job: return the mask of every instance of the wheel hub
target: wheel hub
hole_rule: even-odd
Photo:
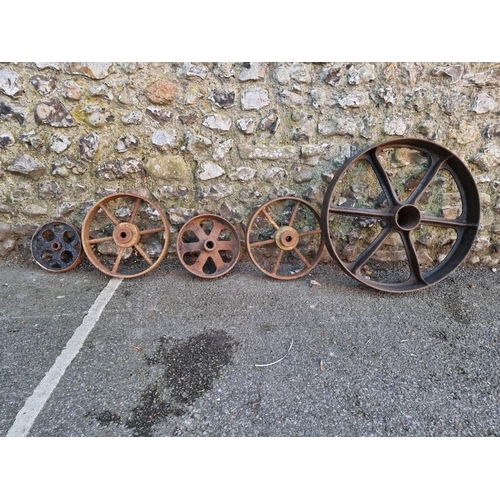
[[[394,220],[397,227],[403,230],[409,231],[414,229],[420,224],[421,220],[421,213],[419,209],[414,205],[407,204],[400,207],[396,212]]]
[[[288,226],[281,226],[277,231],[275,235],[275,241],[277,246],[281,249],[287,251],[293,250],[299,242],[299,234],[297,230],[292,227]]]
[[[115,226],[113,233],[113,239],[116,244],[121,247],[126,248],[131,247],[135,245],[140,241],[140,237],[139,230],[134,224],[124,222]]]

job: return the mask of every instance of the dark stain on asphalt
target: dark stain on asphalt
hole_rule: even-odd
[[[146,356],[146,362],[151,366],[158,366],[162,368],[162,374],[146,388],[141,397],[139,405],[132,410],[131,417],[126,421],[126,426],[133,430],[135,436],[153,436],[153,426],[171,416],[180,416],[186,412],[188,406],[192,404],[207,391],[213,388],[214,381],[219,378],[222,370],[231,362],[237,344],[224,330],[210,330],[180,342],[165,336],[160,338],[159,346],[152,356]]]

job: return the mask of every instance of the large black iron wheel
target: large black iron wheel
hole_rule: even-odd
[[[431,141],[407,138],[387,141],[364,150],[347,161],[335,174],[326,191],[322,208],[321,227],[326,240],[327,250],[347,274],[370,287],[387,292],[409,292],[426,288],[443,280],[464,260],[474,244],[480,221],[480,206],[478,190],[471,174],[464,163],[452,152]]]

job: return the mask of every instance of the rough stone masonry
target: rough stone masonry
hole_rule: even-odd
[[[57,219],[80,226],[88,210],[103,196],[140,187],[166,210],[174,233],[194,215],[207,212],[222,215],[242,232],[252,210],[271,198],[288,195],[300,196],[321,208],[324,193],[334,171],[359,150],[392,138],[413,137],[434,140],[452,151],[468,165],[480,192],[482,212],[481,226],[468,262],[494,267],[500,259],[500,121],[500,63],[346,63],[230,62],[207,63],[24,62],[0,64],[0,259],[11,259],[28,249],[31,236],[40,224]]]

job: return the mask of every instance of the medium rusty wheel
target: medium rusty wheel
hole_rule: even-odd
[[[225,219],[216,215],[208,214],[203,214],[192,218],[183,226],[179,232],[177,240],[177,252],[181,263],[190,273],[203,278],[216,278],[226,274],[235,266],[239,257],[240,249],[240,242],[235,228]]]
[[[273,278],[283,280],[290,280],[300,278],[311,272],[319,262],[324,252],[325,243],[320,226],[320,216],[311,204],[299,198],[290,196],[277,198],[266,202],[255,211],[249,221],[246,233],[246,247],[252,261],[260,271]]]
[[[119,278],[134,278],[145,274],[156,268],[167,254],[170,240],[170,232],[167,218],[160,207],[145,197],[129,193],[118,193],[107,196],[94,205],[85,217],[82,228],[82,241],[84,250],[91,263],[101,271],[108,275]]]
[[[327,249],[346,273],[369,287],[389,292],[407,292],[423,289],[439,282],[451,273],[466,257],[473,245],[479,227],[480,215],[479,194],[473,178],[466,166],[456,155],[438,144],[425,140],[408,138],[388,141],[366,149],[347,161],[335,174],[326,192],[322,209],[321,224],[326,240]]]
[[[32,255],[36,263],[44,269],[51,272],[65,272],[73,269],[81,263],[82,253],[82,248],[80,234],[78,229],[72,225],[61,221],[52,221],[37,228],[31,240],[31,249]]]

